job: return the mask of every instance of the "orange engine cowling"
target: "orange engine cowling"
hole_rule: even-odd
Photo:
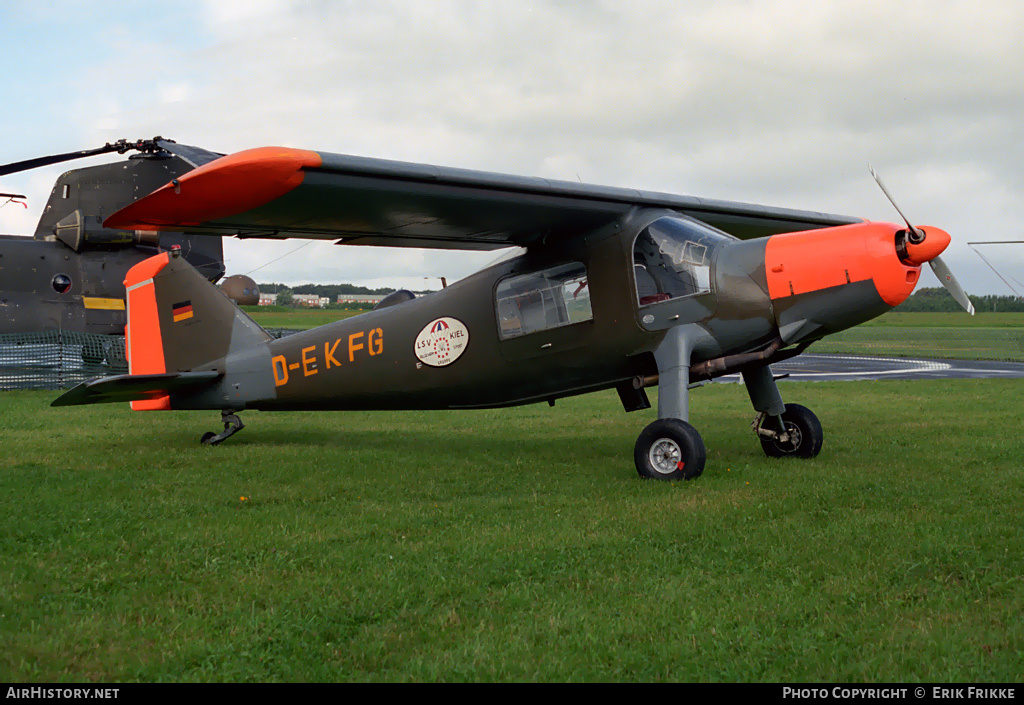
[[[889,306],[897,306],[911,294],[919,279],[921,265],[939,255],[950,243],[950,236],[943,230],[932,227],[920,228],[926,235],[921,243],[903,242],[903,259],[897,245],[906,238],[905,228],[891,223],[866,222],[846,226],[776,235],[768,239],[765,252],[766,277],[770,296],[773,301],[839,286],[870,280],[881,299]]]

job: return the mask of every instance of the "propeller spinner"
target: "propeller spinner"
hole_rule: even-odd
[[[869,165],[870,173],[888,200],[907,225],[907,230],[897,235],[896,249],[901,259],[911,264],[918,266],[927,261],[938,279],[951,295],[969,314],[974,315],[975,309],[969,298],[939,254],[946,248],[950,240],[948,234],[940,230],[913,226],[904,214],[884,184],[879,174]]]

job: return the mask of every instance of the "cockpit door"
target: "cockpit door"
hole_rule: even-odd
[[[657,219],[641,230],[633,244],[633,276],[636,293],[636,303],[640,323],[646,330],[658,330],[682,323],[694,322],[713,316],[717,307],[717,298],[714,291],[714,254],[718,247],[735,239],[698,221],[681,216],[668,216]]]

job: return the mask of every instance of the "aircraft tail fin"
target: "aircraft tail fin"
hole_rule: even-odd
[[[182,374],[195,371],[224,373],[215,364],[238,350],[269,341],[272,337],[193,267],[175,249],[144,260],[128,271],[125,281],[127,296],[128,322],[126,329],[126,347],[131,378],[177,375],[176,380],[193,379]],[[170,408],[168,395],[150,395],[131,402],[133,410]],[[95,401],[115,400],[109,397]]]

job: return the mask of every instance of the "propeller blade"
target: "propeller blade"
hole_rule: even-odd
[[[929,263],[937,278],[958,303],[971,315],[975,315],[975,309],[968,296],[956,279],[949,268],[938,255],[931,259]],[[925,238],[924,231],[914,227],[900,209],[895,200],[884,184],[880,176],[869,163],[870,173],[884,194],[898,213],[902,217],[908,228],[908,239],[911,243],[920,244]]]
[[[908,228],[909,232],[921,235],[921,231],[913,226],[898,206],[894,198],[890,193],[884,184],[880,176],[869,163],[869,171],[879,187],[897,212],[904,220]]]
[[[937,277],[942,284],[962,307],[971,315],[975,315],[975,309],[968,296],[956,279],[946,264],[942,261],[941,257],[937,256],[930,261],[930,266]]]

